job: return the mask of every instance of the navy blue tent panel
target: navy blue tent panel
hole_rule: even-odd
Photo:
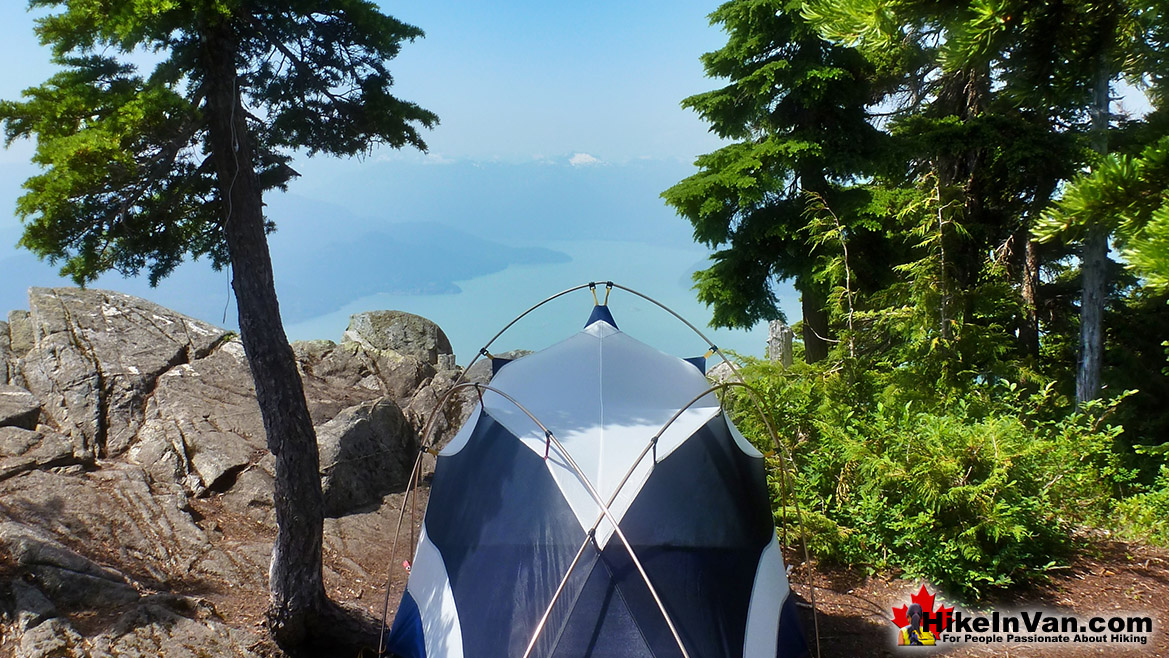
[[[521,656],[539,620],[585,536],[542,459],[485,413],[465,447],[455,455],[439,457],[425,520],[430,539],[441,552],[458,609],[476,611],[474,615],[459,616],[466,656]]]
[[[577,597],[566,605],[572,611],[564,627],[556,634],[554,658],[599,658],[617,656],[624,658],[655,658],[637,615],[632,612],[618,583],[625,574],[614,573],[605,559],[596,560],[589,578]]]
[[[587,327],[598,321],[604,321],[614,328],[618,328],[609,308],[605,305],[596,305],[593,309],[585,325]]]
[[[657,465],[620,523],[692,656],[741,656],[748,609],[760,554],[773,535],[773,522],[767,501],[762,459],[745,455],[735,444],[721,415],[706,425]],[[623,546],[612,539],[604,551],[611,564],[627,565],[619,572],[627,576],[619,580],[639,618],[645,620],[657,656],[675,655],[678,650],[663,617]]]
[[[781,609],[778,643],[778,656],[800,657],[808,655],[808,650],[802,630],[796,607],[794,596],[788,596],[784,602]]]
[[[395,617],[393,625],[386,638],[386,646],[391,647],[394,653],[401,658],[426,658],[424,635],[420,614],[417,605],[409,592],[405,592]]]

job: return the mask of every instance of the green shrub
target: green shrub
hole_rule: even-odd
[[[1140,539],[1147,540],[1165,547],[1169,547],[1169,466],[1162,466],[1156,482],[1149,491],[1131,496],[1120,503],[1117,510],[1116,519],[1117,528],[1123,536],[1132,539]]]
[[[955,596],[977,598],[988,591],[1037,578],[1071,552],[1074,526],[1104,519],[1131,476],[1114,448],[1121,429],[1102,423],[1114,405],[1093,404],[1074,414],[1050,387],[1029,392],[1008,384],[973,385],[968,390],[935,397],[902,390],[892,376],[881,376],[846,363],[828,371],[801,365],[786,372],[766,363],[754,363],[743,370],[796,465],[795,502],[785,497],[778,469],[773,469],[771,483],[778,522],[792,525],[798,500],[811,552],[823,559],[875,569],[899,569],[912,576],[928,578]],[[738,392],[730,402],[738,426],[765,451],[772,442],[748,395]]]

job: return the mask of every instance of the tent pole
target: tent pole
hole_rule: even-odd
[[[584,485],[596,504],[600,507],[602,513],[614,527],[614,531],[626,549],[634,565],[641,576],[664,619],[676,643],[684,658],[690,658],[678,631],[642,564],[625,536],[618,523],[589,479],[555,435],[525,407],[509,394],[488,385],[476,385],[483,389],[494,393],[505,399],[530,418],[543,432],[564,458],[567,464]]]

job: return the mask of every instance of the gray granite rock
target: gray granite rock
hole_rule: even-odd
[[[8,325],[9,343],[8,348],[15,358],[21,358],[31,350],[35,344],[34,331],[29,311],[23,310],[13,310],[8,313]]]
[[[174,367],[206,355],[227,335],[224,330],[177,313],[147,301],[116,292],[70,288],[34,288],[29,291],[30,313],[35,345],[21,360],[21,370],[28,389],[42,401],[46,413],[62,428],[66,428],[82,448],[103,457],[121,454],[129,447],[141,423],[143,408],[160,375]]]
[[[427,445],[440,449],[453,437],[466,421],[478,400],[478,395],[473,388],[461,387],[456,390],[451,390],[460,380],[460,371],[445,371],[437,374],[415,393],[405,410],[406,415]]]
[[[0,544],[13,558],[18,566],[30,574],[36,587],[54,606],[75,609],[83,608],[96,609],[128,603],[138,599],[138,593],[124,575],[116,570],[101,566],[70,549],[43,530],[15,522],[0,523]]]
[[[163,605],[142,605],[122,617],[111,631],[94,639],[93,650],[94,654],[131,658],[142,658],[164,656],[171,658],[202,658],[210,656],[231,656],[241,658],[257,656],[251,649],[259,643],[260,638],[252,632],[229,627],[214,617],[214,611],[198,614],[193,619]]]
[[[55,605],[36,587],[20,579],[11,580],[11,595],[14,615],[16,619],[17,627],[22,631],[26,631],[56,616],[58,611]]]
[[[7,322],[0,321],[0,385],[6,385],[13,381],[15,373],[15,356],[11,354],[10,343],[9,326]]]
[[[0,481],[31,470],[74,465],[88,465],[92,460],[78,458],[74,453],[72,440],[41,425],[37,431],[16,427],[0,427]]]
[[[106,658],[107,654],[98,654],[91,651],[83,637],[65,620],[58,618],[52,618],[27,630],[21,634],[14,658]]]
[[[24,388],[0,384],[0,427],[13,426],[32,430],[36,428],[40,414],[40,402],[33,394]]]
[[[314,422],[320,424],[344,408],[363,401],[387,396],[392,398],[401,406],[405,406],[422,385],[436,373],[434,367],[419,359],[390,350],[382,350],[351,341],[339,345],[302,347],[298,353],[300,367]],[[349,403],[339,408],[332,407],[345,401]],[[346,396],[343,400],[338,394]]]
[[[423,317],[401,311],[380,310],[361,313],[351,316],[349,325],[343,336],[343,342],[355,342],[371,350],[380,351],[391,350],[407,356],[412,356],[432,366],[439,365],[439,355],[454,354],[449,339],[437,324]]]
[[[265,433],[250,374],[241,343],[233,340],[222,343],[213,353],[191,363],[176,366],[159,376],[143,414],[144,418],[136,442],[127,453],[127,458],[147,469],[154,478],[179,483],[193,495],[205,495],[210,489],[227,489],[236,475],[267,453]]]
[[[109,464],[92,472],[72,473],[35,470],[0,482],[0,500],[4,501],[4,516],[69,546],[75,552],[85,551],[88,560],[99,554],[103,564],[116,564],[122,573],[132,573],[159,586],[192,578],[205,577],[217,580],[241,580],[241,571],[206,558],[220,551],[195,522],[186,493],[177,484],[152,480],[142,468],[133,465]]]
[[[0,654],[32,658],[64,657],[253,655],[259,638],[246,626],[174,593],[196,591],[209,599],[264,602],[275,525],[273,506],[274,467],[242,345],[221,330],[135,298],[111,292],[69,289],[33,289],[28,312],[13,312],[0,329],[0,386],[21,410],[3,413],[0,429],[0,528],[0,621],[7,636],[0,637]],[[401,492],[418,453],[417,433],[432,413],[434,403],[458,376],[445,336],[429,322],[409,320],[403,338],[390,329],[363,331],[346,342],[310,341],[294,346],[321,449],[323,488],[332,518],[326,520],[324,573],[331,593],[372,604],[385,573],[386,533],[406,498]],[[453,399],[435,427],[447,437],[474,403],[472,391]],[[405,582],[396,574],[394,600]]]
[[[405,488],[418,452],[417,434],[400,409],[391,399],[384,398],[347,409],[317,430],[326,516],[341,516],[380,501],[383,495]]]
[[[156,658],[160,656],[171,658],[206,658],[212,656],[231,656],[237,658],[250,658],[260,656],[254,650],[261,638],[251,631],[232,628],[223,622],[213,607],[203,601],[190,602],[182,597],[157,597],[132,607],[117,618],[114,624],[104,632],[93,637],[83,637],[73,625],[63,618],[51,618],[23,632],[14,658]]]

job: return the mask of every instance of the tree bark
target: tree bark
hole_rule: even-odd
[[[827,358],[829,349],[827,338],[829,333],[828,314],[825,308],[828,298],[812,284],[801,289],[802,334],[805,350],[805,361],[810,364]]]
[[[1108,233],[1101,225],[1093,224],[1089,229],[1081,250],[1081,269],[1082,285],[1080,322],[1081,326],[1080,359],[1076,384],[1076,400],[1079,405],[1099,397],[1103,350],[1103,311],[1105,303],[1108,242]],[[1097,56],[1092,113],[1092,147],[1101,157],[1108,153],[1108,128],[1110,116],[1110,74],[1108,53],[1106,49]]]
[[[1019,339],[1023,352],[1033,359],[1037,360],[1039,356],[1038,290],[1039,286],[1039,262],[1037,246],[1034,240],[1030,239],[1030,225],[1025,225],[1023,230],[1019,232],[1019,239],[1023,241],[1024,245],[1023,263],[1021,275],[1021,294],[1023,305],[1023,315],[1020,328]]]
[[[264,224],[262,189],[255,172],[253,147],[236,85],[236,38],[225,25],[209,29],[203,52],[209,90],[206,108],[212,154],[224,207],[224,228],[233,274],[232,285],[237,301],[241,339],[252,374],[270,451],[276,458],[274,505],[278,529],[269,574],[271,596],[269,614],[270,629],[277,643],[290,650],[305,645],[327,603],[322,576],[323,498],[320,482],[318,448],[294,355],[282,326]]]
[[[1083,244],[1081,253],[1082,265],[1081,269],[1082,283],[1080,324],[1081,328],[1081,352],[1076,384],[1076,400],[1079,405],[1097,398],[1099,394],[1103,347],[1102,322],[1106,284],[1106,270],[1108,242],[1108,235],[1100,226],[1092,226]]]

